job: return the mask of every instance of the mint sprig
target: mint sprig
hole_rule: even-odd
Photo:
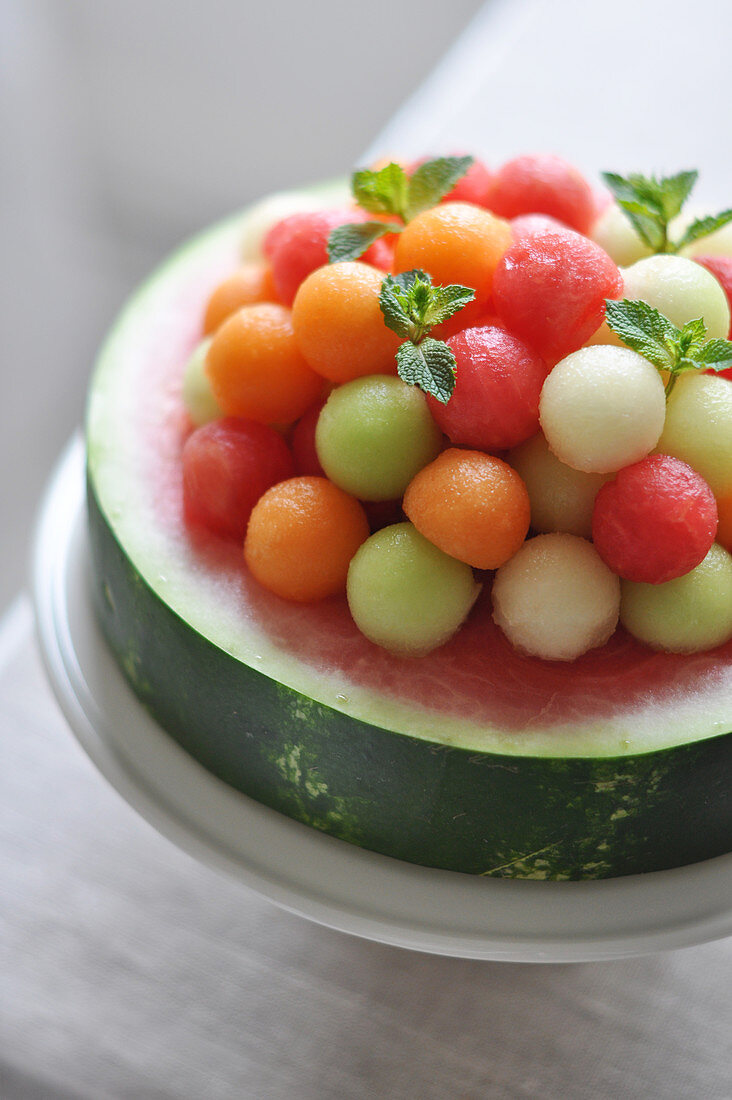
[[[702,318],[692,319],[679,328],[659,311],[644,301],[625,300],[606,300],[606,320],[609,327],[628,347],[642,355],[661,371],[669,373],[665,388],[666,396],[670,394],[680,374],[694,370],[709,370],[721,371],[732,367],[732,342],[722,339],[707,340],[707,328]]]
[[[447,344],[427,335],[432,328],[455,314],[475,298],[475,290],[459,285],[433,286],[430,275],[418,269],[392,276],[388,275],[383,279],[379,301],[385,324],[405,341],[396,352],[398,374],[406,383],[417,386],[445,405],[454,391],[456,372],[456,362],[453,352]]]
[[[349,224],[334,229],[329,236],[328,249],[330,263],[357,259],[374,241],[387,234],[398,232],[417,214],[437,204],[467,172],[474,160],[473,156],[435,158],[424,162],[410,176],[400,164],[393,162],[379,169],[361,169],[353,173],[351,181],[352,193],[358,205],[369,213],[395,217],[399,222],[373,222]],[[360,227],[359,235],[347,232]]]
[[[668,177],[645,176],[636,172],[625,177],[615,173],[605,172],[602,177],[618,204],[624,211],[642,240],[656,253],[675,253],[689,244],[715,231],[732,220],[732,208],[718,214],[697,219],[690,224],[679,239],[673,240],[669,234],[669,225],[680,213],[698,179],[698,171],[687,170]]]

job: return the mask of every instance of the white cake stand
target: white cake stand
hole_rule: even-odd
[[[732,855],[669,871],[596,882],[562,883],[496,880],[418,867],[356,848],[293,821],[233,790],[203,769],[159,727],[137,700],[106,648],[93,614],[88,587],[89,559],[85,524],[83,446],[76,439],[61,459],[42,506],[33,559],[33,585],[40,645],[51,684],[74,734],[104,776],[130,804],[161,833],[199,859],[226,872],[285,909],[334,928],[382,942],[446,955],[506,961],[557,962],[612,959],[696,944],[732,934]]]

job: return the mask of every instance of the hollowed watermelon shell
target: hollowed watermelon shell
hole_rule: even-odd
[[[216,228],[190,243],[154,275],[128,305],[102,351],[91,388],[88,416],[88,499],[95,599],[104,633],[131,685],[169,734],[215,775],[259,801],[341,839],[411,862],[476,874],[539,879],[603,878],[684,865],[732,851],[732,643],[711,653],[687,657],[652,653],[619,631],[609,645],[567,665],[526,658],[514,652],[491,622],[487,592],[459,636],[425,659],[396,659],[365,640],[353,626],[343,598],[300,607],[261,591],[245,573],[239,549],[212,538],[192,537],[182,523],[179,454],[188,425],[180,394],[182,367],[199,337],[203,304],[214,283],[234,267],[246,215]]]

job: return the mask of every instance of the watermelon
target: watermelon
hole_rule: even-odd
[[[559,880],[607,878],[680,866],[732,851],[732,644],[692,657],[651,652],[619,629],[608,644],[567,665],[524,656],[513,650],[491,620],[488,583],[466,626],[446,645],[423,658],[396,658],[368,642],[353,625],[343,596],[308,605],[290,604],[261,589],[246,572],[239,546],[186,527],[183,519],[180,455],[190,425],[181,396],[183,367],[201,335],[202,308],[213,286],[235,267],[247,213],[210,230],[179,251],[144,285],[124,311],[101,352],[90,390],[87,421],[88,513],[95,606],[105,637],[132,688],[171,737],[213,774],[250,797],[331,836],[411,863],[488,876]]]

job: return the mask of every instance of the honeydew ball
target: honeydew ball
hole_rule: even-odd
[[[642,240],[628,217],[618,204],[612,201],[595,222],[590,233],[591,239],[606,251],[618,266],[624,267],[652,254],[652,249]]]
[[[626,629],[638,639],[654,648],[681,653],[704,651],[725,643],[732,638],[732,556],[718,544],[714,543],[703,561],[695,568],[683,576],[659,585],[623,581],[620,618]]]
[[[601,486],[606,482],[608,475],[579,471],[563,463],[552,453],[542,433],[538,433],[532,438],[510,451],[507,457],[510,464],[520,475],[526,486],[529,495],[531,511],[531,525],[538,533],[563,532],[590,538],[594,500]]]
[[[572,353],[554,367],[544,383],[540,400],[540,423],[549,446],[559,460],[576,469],[590,473],[610,473],[641,459],[653,449],[663,429],[666,403],[663,383],[660,374],[647,360],[632,350],[605,345],[594,345]]]
[[[497,571],[492,592],[494,620],[516,648],[528,654],[550,660],[574,660],[590,649],[605,644],[617,626],[620,601],[620,581],[602,561],[590,542],[568,533],[541,534],[527,541],[514,557]]]
[[[386,375],[370,375],[355,379],[333,390],[321,412],[316,429],[316,452],[326,475],[341,488],[362,500],[372,501],[391,500],[401,497],[413,477],[438,455],[442,445],[442,436],[430,413],[424,394],[397,377]]]
[[[262,249],[262,243],[268,232],[276,223],[294,214],[322,209],[330,205],[338,205],[338,201],[348,202],[347,193],[337,197],[332,194],[326,197],[307,191],[287,191],[268,196],[248,209],[240,228],[240,256],[244,262],[260,262],[265,258]]]
[[[689,258],[664,254],[642,259],[623,271],[625,298],[644,301],[657,309],[680,328],[688,321],[702,317],[707,327],[709,338],[726,338],[730,329],[730,310],[724,290],[712,274]]]
[[[470,567],[445,554],[425,538],[408,522],[386,527],[374,534],[363,543],[351,561],[347,583],[348,602],[355,624],[371,641],[395,654],[403,656],[422,656],[446,642],[457,630],[467,616],[480,591]]]
[[[715,375],[689,372],[679,377],[668,399],[665,425],[657,446],[659,453],[669,454],[685,461],[707,481],[716,497],[721,498],[732,490],[732,381]]]
[[[184,370],[182,390],[183,400],[192,421],[197,428],[224,415],[212,391],[210,382],[205,370],[206,355],[211,344],[211,337],[207,337],[198,344],[188,360]]]
[[[681,255],[691,257],[702,255],[714,255],[728,257],[732,257],[732,221],[712,233],[702,237],[681,249]],[[691,222],[697,218],[701,218],[705,215],[697,211],[694,215],[678,219],[679,225],[677,230],[675,222],[673,236],[678,239]]]

